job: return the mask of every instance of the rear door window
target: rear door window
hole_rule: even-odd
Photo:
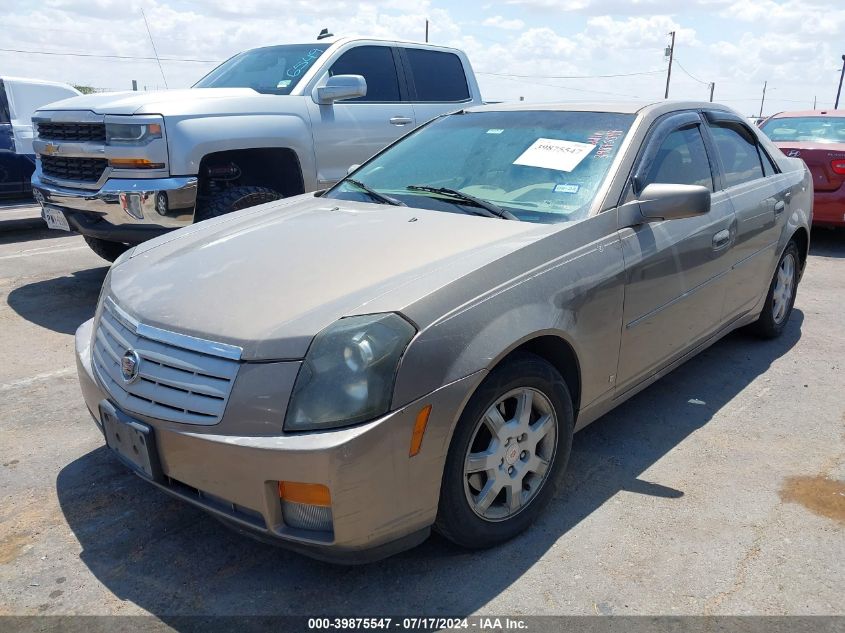
[[[362,75],[366,81],[367,87],[367,94],[362,97],[347,100],[343,102],[397,102],[401,101],[398,75],[392,49],[387,46],[360,46],[347,51],[332,65],[329,71],[331,76],[340,75]]]
[[[418,102],[458,102],[468,100],[470,96],[465,71],[459,57],[452,53],[425,49],[405,48],[405,52],[413,79],[412,84],[415,88],[417,94],[412,99]]]
[[[731,187],[765,177],[760,154],[757,144],[751,140],[747,134],[741,133],[733,125],[712,125],[711,130],[724,171],[725,187]]]

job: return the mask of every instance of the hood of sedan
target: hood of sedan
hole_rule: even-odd
[[[324,199],[308,195],[256,207],[194,225],[138,246],[129,258],[112,267],[111,296],[124,309],[144,323],[169,330],[242,347],[244,360],[303,358],[314,335],[340,317],[402,309],[443,286],[560,228],[553,226],[402,207]]]

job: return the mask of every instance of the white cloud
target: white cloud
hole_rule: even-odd
[[[522,30],[525,26],[524,21],[519,19],[507,19],[500,15],[496,15],[485,19],[482,23],[483,26],[487,26],[509,30]]]
[[[423,40],[428,18],[431,42],[464,48],[477,71],[484,96],[492,100],[524,98],[531,100],[662,98],[665,79],[663,52],[670,31],[677,31],[677,57],[684,69],[705,82],[716,81],[716,97],[745,110],[758,100],[763,81],[768,80],[772,107],[789,107],[793,100],[809,108],[816,93],[824,106],[835,94],[845,21],[845,6],[819,0],[509,0],[511,13],[504,13],[503,3],[423,0],[409,4],[406,0],[287,0],[144,0],[143,4],[160,56],[167,58],[221,60],[254,46],[312,40],[324,26],[336,33]],[[153,55],[138,5],[119,0],[10,0],[6,0],[0,48],[148,57]],[[53,56],[0,52],[2,72],[116,89],[127,89],[133,79],[152,88],[163,84],[156,61]],[[214,63],[163,61],[170,87],[188,87],[213,67]],[[679,98],[707,98],[707,87],[688,77],[679,65],[673,73],[670,95]],[[588,79],[560,79],[572,76],[642,73],[646,70],[654,74]]]

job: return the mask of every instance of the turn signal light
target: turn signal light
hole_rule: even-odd
[[[423,439],[431,411],[432,407],[430,404],[422,408],[417,415],[412,434],[409,453],[409,456],[412,457],[416,455],[420,452]]]
[[[834,159],[831,163],[831,168],[833,172],[839,175],[845,175],[845,159]]]
[[[146,159],[123,159],[115,158],[113,159],[109,159],[109,165],[114,168],[125,169],[162,169],[165,165],[162,163],[154,163]]]
[[[295,482],[280,481],[278,486],[280,498],[288,502],[305,504],[324,507],[329,507],[331,504],[330,492],[326,485]]]

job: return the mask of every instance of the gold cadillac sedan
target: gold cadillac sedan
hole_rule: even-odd
[[[763,338],[779,336],[788,321],[807,256],[814,190],[804,162],[787,157],[731,109],[711,103],[662,102],[650,105],[495,105],[473,108],[437,118],[381,152],[329,190],[265,204],[191,226],[137,246],[119,258],[108,273],[94,317],[75,335],[79,377],[87,406],[115,456],[151,484],[205,510],[241,531],[324,559],[355,562],[378,559],[422,542],[433,528],[465,548],[492,547],[524,531],[550,501],[565,471],[574,433],[737,327],[752,326]]]

